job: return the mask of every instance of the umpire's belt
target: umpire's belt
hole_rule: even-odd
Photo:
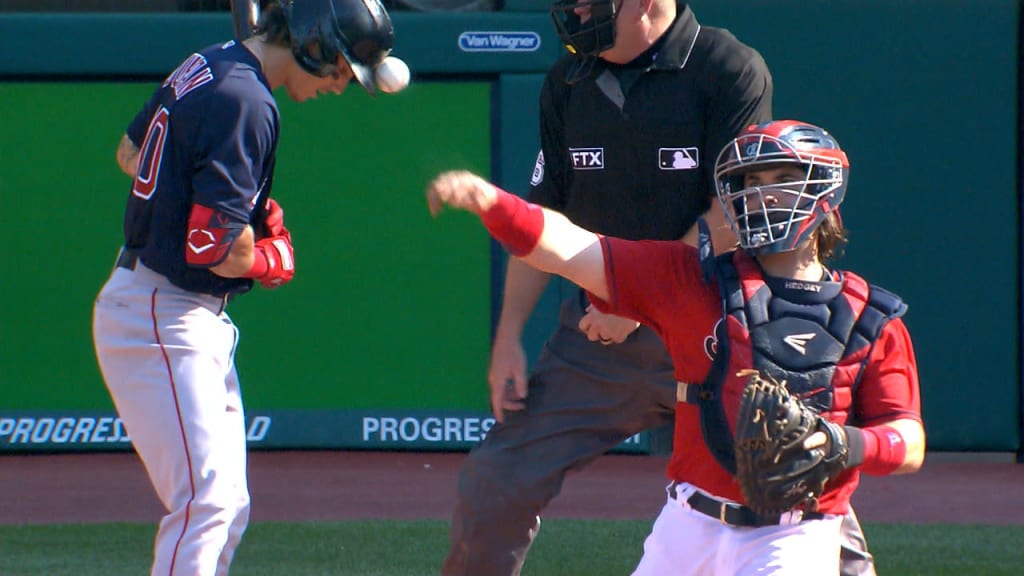
[[[137,252],[123,248],[122,247],[115,264],[116,267],[132,270],[136,268],[139,256]]]
[[[750,508],[736,503],[724,501],[705,494],[698,490],[694,490],[690,496],[686,499],[686,503],[694,510],[727,524],[742,527],[758,527],[785,524],[793,524],[808,520],[824,519],[825,515],[821,513],[796,510],[777,516],[766,517],[760,516]],[[671,498],[675,500],[680,496],[681,488],[677,482],[672,482],[667,489]]]

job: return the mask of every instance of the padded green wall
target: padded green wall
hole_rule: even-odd
[[[801,0],[694,0],[691,6],[704,24],[725,26],[763,54],[775,77],[775,117],[796,117],[823,125],[833,132],[852,160],[850,186],[842,212],[851,237],[846,257],[839,263],[902,295],[910,305],[906,318],[918,355],[926,430],[932,450],[1019,450],[1021,387],[1018,351],[1020,326],[1018,317],[1019,233],[1017,163],[1018,2],[1014,0],[852,0],[820,2]]]
[[[824,2],[801,0],[693,0],[690,4],[702,25],[727,28],[763,55],[774,76],[776,118],[798,118],[824,126],[834,133],[852,160],[851,184],[842,212],[852,238],[845,257],[836,263],[900,294],[911,306],[905,320],[913,336],[921,376],[922,406],[930,450],[1016,451],[1020,449],[1021,411],[1019,288],[1018,95],[1018,0],[840,0]],[[549,291],[527,329],[539,339],[556,314],[557,298]],[[542,0],[515,3],[516,9],[542,9],[549,4]],[[528,169],[517,180],[526,188]]]
[[[372,100],[356,87],[344,95],[296,105],[279,93],[283,127],[274,192],[282,204],[296,245],[297,277],[290,285],[271,291],[257,289],[233,303],[229,310],[242,332],[237,359],[249,408],[477,407],[462,390],[485,372],[489,327],[489,243],[481,226],[465,214],[446,215],[443,225],[431,221],[423,196],[424,183],[441,168],[458,165],[488,173],[490,160],[488,83],[422,83],[399,95]],[[105,408],[110,405],[96,366],[91,343],[91,303],[107,276],[120,243],[121,217],[130,181],[117,170],[113,152],[126,124],[155,85],[151,83],[1,83],[0,186],[5,224],[0,231],[6,275],[0,307],[4,327],[0,356],[3,392],[0,410]]]
[[[113,154],[129,116],[152,86],[63,83],[0,83],[0,197],[4,225],[0,227],[5,275],[0,302],[1,325],[0,364],[3,409],[98,408],[110,406],[98,373],[91,343],[91,305],[96,292],[108,274],[119,245],[121,216],[129,182],[118,170]]]
[[[542,2],[534,14],[395,14],[398,53],[408,60],[421,84],[403,95],[371,101],[360,93],[300,106],[282,105],[285,129],[276,195],[284,201],[299,244],[300,279],[276,294],[259,292],[235,302],[232,312],[244,331],[238,358],[250,407],[444,407],[486,413],[483,379],[488,353],[490,280],[488,240],[471,219],[449,214],[440,226],[430,222],[422,205],[422,187],[430,172],[457,164],[489,171],[510,190],[525,191],[536,150],[536,99],[544,69],[560,51]],[[726,27],[763,53],[774,75],[776,117],[797,117],[829,127],[850,155],[853,169],[844,215],[852,237],[847,257],[839,262],[906,297],[922,379],[924,412],[931,450],[1015,451],[1020,448],[1018,136],[1018,2],[1014,0],[834,0],[694,0],[691,4],[703,25]],[[4,210],[2,257],[7,278],[0,290],[0,410],[99,409],[108,405],[91,355],[88,310],[114,255],[125,183],[112,158],[117,139],[148,87],[142,84],[80,84],[66,74],[152,75],[172,68],[186,50],[220,39],[231,24],[225,15],[48,17],[0,14],[0,76],[20,81],[0,83],[0,200]],[[462,53],[455,39],[464,30],[530,30],[543,39],[540,51],[524,54]],[[527,347],[535,351],[550,328],[557,297],[546,298],[531,325]],[[47,34],[79,39],[74,60],[57,44],[32,41]],[[270,350],[283,342],[289,352],[277,360]],[[36,84],[38,74],[62,83]]]

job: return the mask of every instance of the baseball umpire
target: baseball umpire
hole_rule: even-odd
[[[123,221],[124,241],[115,266],[94,304],[93,330],[95,349],[103,378],[158,497],[167,510],[156,535],[151,575],[226,575],[249,518],[244,411],[234,359],[239,332],[225,310],[230,300],[258,283],[268,289],[291,282],[296,268],[291,237],[281,207],[270,195],[280,124],[273,89],[282,88],[299,103],[323,93],[341,94],[352,79],[374,93],[374,67],[388,55],[394,41],[390,15],[378,0],[283,0],[267,6],[253,37],[211,46],[191,55],[162,82],[131,122],[117,149],[117,163],[132,180]]]
[[[703,25],[687,4],[673,0],[556,0],[550,7],[557,30],[572,52],[555,63],[545,78],[540,97],[540,151],[530,185],[529,200],[561,212],[588,230],[631,239],[674,240],[684,236],[696,243],[696,219],[714,203],[714,156],[746,126],[772,118],[773,80],[762,55],[724,29]],[[443,576],[514,576],[519,574],[549,502],[558,495],[567,471],[580,469],[636,433],[672,425],[676,403],[672,360],[656,332],[634,321],[595,310],[579,292],[563,301],[557,325],[529,374],[521,333],[550,276],[511,258],[507,266],[502,307],[493,343],[489,375],[491,406],[498,422],[472,450],[460,472],[450,535],[450,548],[442,568]],[[843,575],[871,576],[875,573],[853,510],[844,524]],[[716,246],[730,247],[736,240],[723,218],[717,217],[712,228]]]
[[[674,361],[677,399],[675,444],[668,468],[668,498],[646,542],[635,576],[700,575],[704,574],[818,576],[839,572],[842,521],[861,474],[915,473],[924,461],[925,435],[921,421],[918,375],[910,335],[901,319],[907,308],[900,298],[850,272],[830,269],[826,263],[845,243],[846,234],[837,212],[846,192],[850,163],[833,136],[817,126],[793,120],[751,125],[723,149],[716,164],[716,193],[741,248],[715,257],[706,231],[695,248],[678,241],[631,241],[587,232],[559,213],[525,201],[468,172],[444,172],[428,186],[428,200],[433,214],[446,205],[477,213],[492,236],[526,264],[564,277],[585,289],[596,307],[650,326],[663,339]]]

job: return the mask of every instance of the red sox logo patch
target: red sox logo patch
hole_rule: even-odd
[[[717,335],[719,326],[723,320],[719,319],[715,324],[710,335],[706,336],[704,340],[704,350],[709,359],[714,360],[717,355],[717,350],[718,344]]]

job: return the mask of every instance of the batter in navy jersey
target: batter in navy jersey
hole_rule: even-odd
[[[120,169],[133,178],[124,217],[124,242],[112,273],[95,302],[93,326],[95,348],[105,383],[166,512],[157,532],[151,575],[226,575],[249,518],[244,412],[234,360],[238,331],[225,310],[232,297],[250,290],[256,281],[268,289],[290,282],[295,272],[294,250],[281,207],[269,197],[281,119],[272,92],[281,87],[299,103],[323,93],[341,94],[353,78],[374,95],[374,71],[393,46],[393,28],[388,14],[378,0],[283,0],[266,7],[253,37],[207,48],[186,58],[161,84],[130,123],[116,153]]]

